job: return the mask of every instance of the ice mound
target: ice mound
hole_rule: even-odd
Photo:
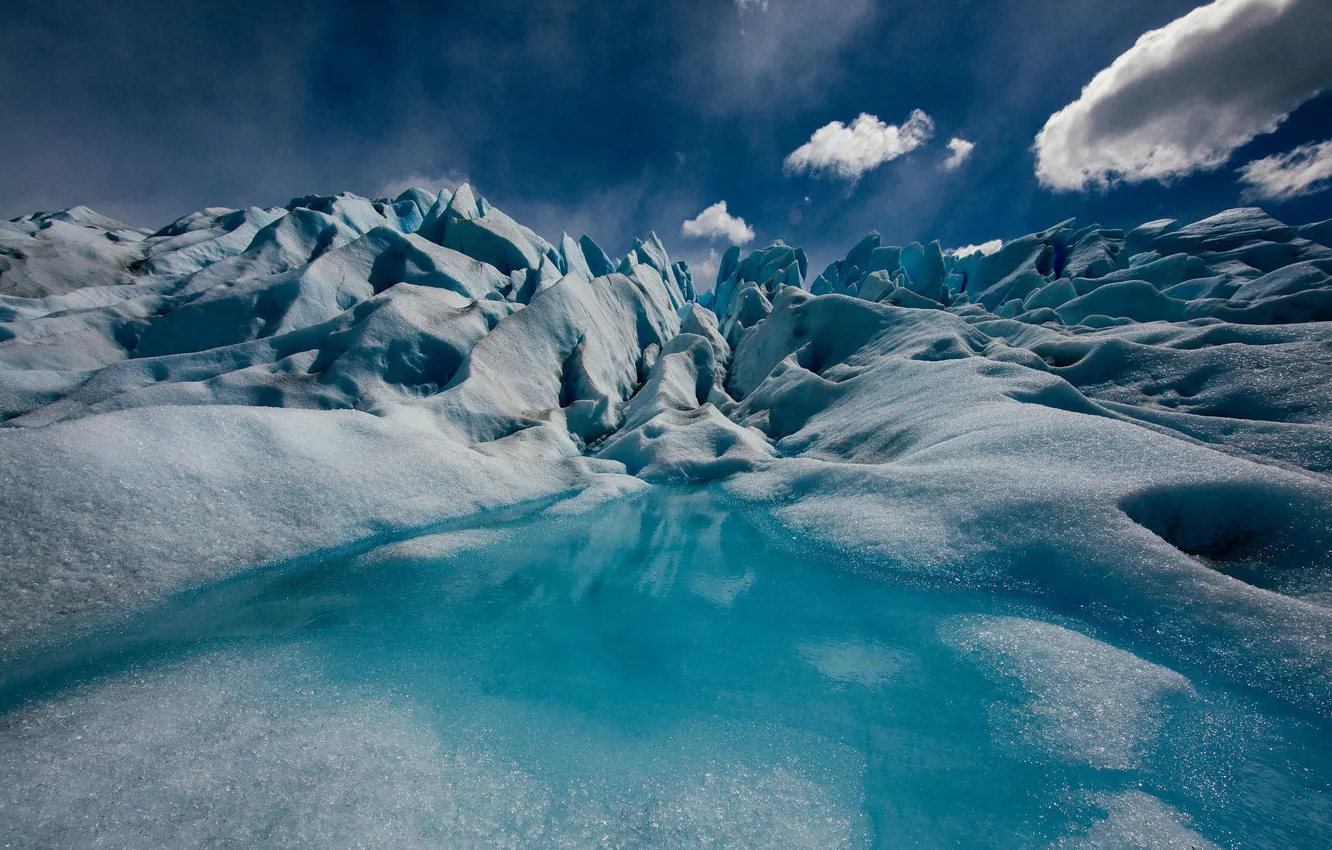
[[[1019,729],[1023,742],[1056,756],[1101,769],[1127,770],[1137,767],[1159,733],[1172,698],[1192,693],[1193,687],[1183,675],[1141,659],[1128,652],[1057,625],[1018,618],[974,618],[949,623],[943,638],[960,650],[977,655],[992,675],[1016,679],[1032,700],[1014,710],[1016,717],[996,723],[997,729]]]
[[[1107,816],[1084,833],[1062,839],[1056,846],[1062,848],[1082,848],[1100,850],[1218,850],[1218,846],[1187,827],[1187,819],[1156,798],[1138,791],[1127,791],[1118,794],[1101,796],[1099,803],[1107,812]]]
[[[772,448],[759,431],[737,425],[720,411],[735,404],[722,387],[725,378],[724,341],[690,333],[680,333],[657,353],[647,380],[625,409],[625,419],[620,430],[601,445],[597,457],[623,462],[628,472],[653,480],[704,481],[755,468],[774,454]]]
[[[802,249],[779,242],[722,257],[715,286],[704,292],[654,234],[614,258],[588,237],[544,239],[463,185],[454,192],[412,189],[393,199],[309,195],[273,209],[204,209],[150,232],[78,208],[0,223],[0,567],[10,592],[0,602],[0,652],[7,653],[257,566],[351,551],[568,497],[570,512],[653,482],[721,482],[731,494],[762,503],[793,531],[841,547],[850,562],[925,583],[1008,589],[1058,598],[1069,615],[1126,626],[1172,667],[1209,670],[1319,713],[1332,713],[1332,402],[1332,252],[1328,222],[1291,227],[1256,209],[1231,210],[1196,223],[1157,220],[1127,231],[1067,221],[983,253],[958,258],[933,241],[890,246],[873,232],[816,275]],[[698,594],[724,605],[748,592],[742,574],[699,579]]]
[[[96,620],[104,608],[132,609],[186,587],[226,577],[240,566],[329,554],[367,539],[418,529],[579,488],[585,476],[578,468],[559,464],[522,469],[441,439],[439,434],[350,411],[321,412],[237,406],[161,406],[106,414],[34,429],[0,429],[0,473],[8,509],[0,517],[0,567],[8,591],[0,596],[0,645],[28,642],[38,629],[70,620]]]

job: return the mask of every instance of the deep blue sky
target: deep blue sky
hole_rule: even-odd
[[[1055,193],[1037,184],[1032,140],[1048,118],[1147,30],[1162,26],[1198,5],[1190,0],[978,0],[875,2],[871,0],[776,0],[743,12],[733,0],[574,2],[531,0],[460,2],[73,2],[6,3],[0,13],[0,108],[7,125],[0,165],[0,217],[82,203],[136,224],[154,227],[202,206],[279,205],[294,195],[345,190],[371,195],[410,175],[469,180],[492,202],[548,237],[586,231],[617,255],[634,236],[656,229],[676,256],[698,260],[710,246],[681,236],[680,223],[720,199],[755,228],[758,244],[777,236],[805,246],[819,263],[840,255],[871,228],[894,244],[927,237],[956,245],[1017,236],[1070,217],[1124,227],[1157,217],[1197,218],[1240,203],[1235,165],[1332,135],[1332,97],[1326,95],[1299,108],[1279,130],[1243,148],[1225,168],[1162,185],[1151,183],[1088,193]],[[782,159],[826,123],[868,112],[896,124],[918,107],[934,118],[938,132],[931,144],[873,170],[857,183],[783,175]],[[1265,207],[1285,221],[1300,222],[1332,217],[1332,191]],[[953,173],[938,167],[954,134],[977,144],[972,157]]]

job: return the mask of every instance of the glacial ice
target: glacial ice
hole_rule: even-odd
[[[838,552],[790,538],[762,512],[710,489],[683,490],[653,487],[572,515],[552,506],[507,524],[466,524],[343,558],[254,573],[182,596],[111,630],[4,671],[0,683],[0,841],[23,845],[200,846],[222,839],[265,846],[803,848],[929,845],[1148,847],[1318,846],[1329,816],[1327,727],[1209,673],[1191,657],[1172,667],[1122,629],[1085,630],[1038,600],[963,588],[942,592],[836,567]]]
[[[708,291],[653,233],[614,258],[587,236],[548,242],[463,186],[453,192],[412,189],[394,199],[306,196],[274,209],[204,209],[151,232],[78,208],[0,222],[0,658],[19,671],[47,652],[145,621],[203,587],[268,566],[282,574],[336,562],[482,564],[495,542],[453,546],[456,525],[498,525],[539,510],[574,525],[677,484],[701,485],[773,520],[765,533],[799,540],[876,582],[1015,600],[996,611],[958,607],[905,647],[862,633],[805,635],[792,657],[839,687],[888,687],[914,674],[911,654],[927,643],[996,693],[1024,692],[987,710],[988,740],[1012,755],[1111,773],[1155,770],[1193,702],[1236,693],[1325,729],[1332,705],[1332,221],[1291,227],[1256,209],[1231,210],[1193,224],[1159,220],[1125,231],[1068,221],[965,258],[944,253],[938,241],[891,246],[873,232],[815,276],[802,249],[778,241],[753,251],[728,250]],[[1283,844],[1295,828],[1283,819],[1268,832],[1219,831],[1195,779],[1171,774],[1147,788],[1107,786],[1078,799],[1076,822],[1041,839],[1075,845]],[[813,846],[852,846],[922,812],[878,810],[864,826],[861,803],[820,798],[819,780],[796,776],[778,793],[771,762],[735,793],[761,807],[737,816],[763,822],[769,793],[846,808],[824,834],[800,825]],[[732,569],[689,573],[693,596],[736,612],[763,579],[762,564],[741,557]],[[86,704],[108,680],[50,696],[22,729],[55,729],[64,708],[133,737],[134,724]],[[613,557],[696,545],[689,524],[668,527]],[[392,820],[328,826],[349,835],[383,827],[385,841],[425,826]],[[638,590],[665,593],[682,567],[653,561]],[[0,749],[48,743],[55,731],[1,735]],[[669,793],[701,804],[721,787],[674,784]],[[364,706],[311,704],[297,711],[363,718]],[[55,798],[11,807],[28,824]],[[256,655],[236,662],[240,682],[268,662]],[[189,687],[202,670],[182,661],[180,680],[159,688]],[[693,822],[672,827],[695,839],[707,830]],[[553,786],[530,780],[545,809]],[[408,730],[386,748],[420,745]],[[1330,780],[1315,770],[1310,795]]]

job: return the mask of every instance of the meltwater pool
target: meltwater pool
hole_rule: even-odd
[[[873,847],[1332,847],[1332,723],[1225,684],[1025,596],[927,586],[791,538],[781,527],[716,491],[657,489],[574,516],[538,515],[400,542],[339,562],[262,572],[187,595],[123,628],[25,661],[5,672],[0,689],[0,847],[868,848]]]

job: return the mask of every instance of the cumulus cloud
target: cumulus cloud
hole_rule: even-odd
[[[723,238],[736,245],[743,245],[753,240],[756,234],[742,218],[729,214],[726,201],[720,201],[705,209],[694,218],[683,222],[681,232],[685,237],[712,239]]]
[[[1239,169],[1240,181],[1248,185],[1242,194],[1245,201],[1261,200],[1284,201],[1332,188],[1332,139],[1326,142],[1305,144],[1285,153],[1262,158],[1251,162]]]
[[[1197,171],[1214,169],[1225,163],[1235,150],[1260,134],[1272,132],[1291,111],[1332,84],[1332,50],[1328,49],[1328,33],[1332,28],[1332,4],[1324,0],[1217,0],[1145,35],[1086,86],[1078,99],[1050,117],[1036,138],[1037,178],[1047,188],[1066,191],[1106,188],[1118,182],[1167,181]]]
[[[995,253],[1001,249],[1004,243],[999,239],[994,239],[979,244],[963,246],[955,249],[949,249],[946,253],[951,254],[959,258],[970,256],[971,254],[980,253],[983,255],[989,255]]]
[[[943,163],[944,170],[954,170],[969,158],[975,147],[975,143],[963,139],[959,137],[953,137],[947,144],[950,153]]]
[[[378,191],[379,197],[394,198],[408,189],[419,188],[434,192],[445,189],[451,192],[464,183],[471,182],[466,173],[454,169],[450,169],[442,173],[429,174],[420,172],[413,172],[406,176],[387,181]]]
[[[741,13],[753,11],[761,11],[766,12],[768,9],[768,0],[735,0],[735,4]]]
[[[895,159],[925,144],[934,135],[934,121],[924,112],[917,108],[901,126],[886,124],[876,116],[864,112],[849,125],[834,121],[815,131],[810,140],[789,154],[783,162],[787,174],[827,174],[853,181],[882,164]]]

